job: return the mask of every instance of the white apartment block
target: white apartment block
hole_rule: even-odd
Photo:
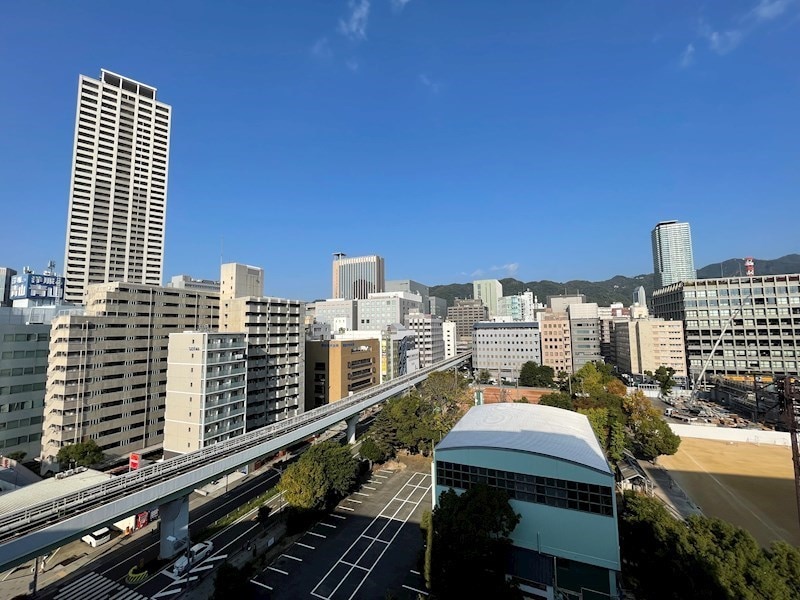
[[[640,375],[647,371],[655,372],[660,366],[671,367],[677,376],[686,377],[686,360],[683,324],[681,320],[669,321],[659,318],[645,318],[626,321],[618,321],[615,325],[615,337],[617,366],[623,372]]]
[[[533,322],[528,323],[522,322],[499,323],[495,322],[479,322],[474,325],[473,338],[473,369],[478,370],[486,370],[499,380],[502,378],[514,380],[518,379],[521,367],[527,362],[542,363],[541,348],[541,340],[539,323]]]
[[[457,342],[456,323],[449,321],[444,321],[442,324],[445,354],[444,358],[447,359],[455,357],[457,353]]]
[[[53,460],[61,447],[90,439],[94,440],[106,454],[120,456],[132,451],[158,448],[163,442],[169,334],[186,330],[215,329],[218,323],[219,297],[213,293],[121,282],[90,285],[86,294],[86,311],[85,315],[63,314],[53,319],[51,335],[42,443],[42,472],[54,470]]]
[[[490,318],[498,315],[498,301],[503,295],[503,288],[501,282],[495,279],[489,280],[479,280],[473,281],[473,298],[480,299],[487,308]]]
[[[247,347],[247,411],[246,430],[250,431],[274,422],[300,414],[304,408],[305,384],[305,351],[304,306],[302,301],[264,296],[259,279],[252,270],[258,268],[232,264],[222,266],[222,286],[220,298],[220,332],[246,333]],[[234,293],[258,293],[241,297],[234,297]],[[246,278],[245,282],[236,280],[240,277]]]
[[[358,322],[358,300],[352,299],[348,300],[342,299],[328,299],[313,304],[314,310],[314,317],[316,322],[330,325],[334,332],[340,332],[340,329],[349,330],[355,329]]]
[[[424,368],[444,359],[445,355],[442,321],[441,317],[431,315],[422,313],[410,313],[406,318],[406,326],[416,333],[416,343],[420,353],[420,367]]]
[[[168,458],[196,450],[241,435],[245,432],[247,391],[247,366],[245,334],[197,331],[170,334],[169,341],[164,432],[164,457]]]
[[[651,233],[651,237],[655,279],[655,290],[680,281],[696,280],[696,271],[694,267],[690,224],[685,222],[671,221],[665,221],[657,224]]]
[[[171,107],[157,100],[155,88],[102,69],[99,80],[80,75],[79,84],[65,254],[65,301],[82,304],[87,285],[112,281],[157,285],[162,283]]]
[[[368,299],[359,299],[357,309],[358,323],[357,330],[381,330],[392,324],[404,324],[407,316],[413,312],[418,312],[422,310],[422,300],[419,295],[402,292],[369,293]]]

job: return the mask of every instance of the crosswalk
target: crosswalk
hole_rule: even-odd
[[[121,584],[97,573],[92,572],[71,582],[60,588],[53,600],[148,600],[148,598]]]

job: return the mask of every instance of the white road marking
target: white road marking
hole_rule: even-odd
[[[361,501],[349,498],[347,498],[344,500],[351,502],[360,504],[363,502]]]
[[[369,486],[363,485],[364,489],[368,489],[373,491],[377,491],[377,489]]]
[[[251,578],[250,582],[257,585],[267,589],[268,590],[272,591],[274,589],[273,588],[267,585],[252,579]]]
[[[317,532],[309,531],[308,534],[317,537],[325,539],[326,537],[325,535],[316,533]]]
[[[271,566],[269,566],[266,568],[275,572],[288,576],[289,574],[288,572]]]
[[[299,562],[303,562],[303,559],[286,554],[282,554],[281,556],[285,557],[292,560]]]
[[[342,510],[351,511],[349,512],[354,512],[354,510],[355,509],[343,506],[341,506],[337,507]]]
[[[334,525],[322,522],[320,522],[319,525],[324,526],[335,529],[337,527]]]
[[[422,574],[418,571],[414,570],[410,570],[411,573],[416,575],[420,575]]]
[[[355,492],[356,495],[365,496],[365,497],[369,497],[369,494],[368,494],[361,492]]]
[[[308,545],[298,541],[299,542],[295,542],[295,544],[308,549],[315,550],[315,547],[313,546]]]
[[[394,471],[381,469],[380,468],[379,472],[384,473],[394,474]]]
[[[347,519],[346,518],[345,516],[334,514],[336,513],[334,513],[330,515],[331,517],[336,518],[343,520]]]
[[[428,596],[429,592],[424,591],[404,584],[403,583],[402,587],[414,592]]]

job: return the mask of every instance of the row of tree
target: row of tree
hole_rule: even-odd
[[[331,439],[312,446],[294,463],[285,470],[277,487],[284,495],[285,502],[297,509],[312,511],[324,510],[335,504],[352,490],[356,484],[359,466],[349,446],[343,446]]]

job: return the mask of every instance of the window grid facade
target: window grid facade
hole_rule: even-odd
[[[610,487],[592,484],[486,468],[443,461],[436,461],[437,485],[465,490],[475,485],[483,484],[506,492],[510,499],[612,517],[613,513],[612,491]]]

